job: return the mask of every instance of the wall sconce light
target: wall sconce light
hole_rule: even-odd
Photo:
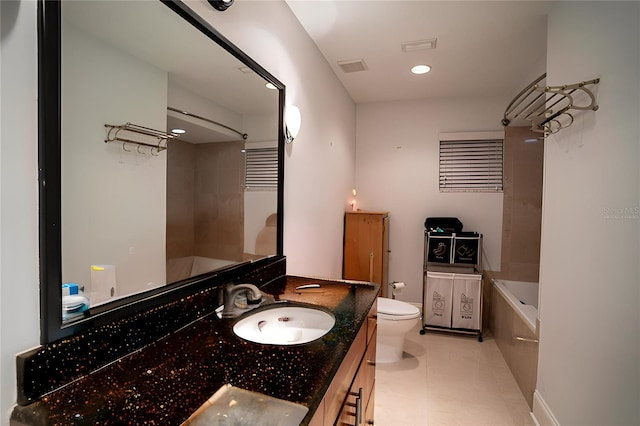
[[[219,11],[224,11],[227,9],[233,4],[234,0],[208,0],[212,7]]]
[[[287,143],[291,143],[297,136],[300,129],[301,123],[301,116],[300,111],[298,107],[293,105],[286,106],[285,115],[285,135]]]

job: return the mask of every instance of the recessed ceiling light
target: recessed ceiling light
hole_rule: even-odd
[[[277,89],[273,84],[269,82],[270,83],[266,83],[265,87],[272,90],[276,90]]]
[[[183,129],[177,128],[175,128],[171,130],[171,133],[178,134],[183,134],[187,132]]]
[[[417,65],[411,68],[411,72],[415,74],[424,74],[430,71],[431,69],[431,67],[427,65]]]

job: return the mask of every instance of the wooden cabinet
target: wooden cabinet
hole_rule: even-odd
[[[337,372],[329,388],[309,425],[314,426],[358,426],[373,425],[375,382],[375,364],[377,332],[376,309],[375,302],[366,321],[362,326]]]
[[[381,296],[386,296],[388,277],[389,231],[389,217],[388,212],[346,212],[345,217],[343,271],[343,278],[348,279],[374,282],[381,285]]]
[[[375,366],[376,344],[376,337],[374,333],[373,338],[368,345],[364,357],[361,362],[357,373],[351,386],[345,402],[340,413],[336,426],[358,426],[373,425],[374,421],[373,417],[375,394]]]

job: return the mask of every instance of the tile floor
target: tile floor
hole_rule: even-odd
[[[420,336],[418,326],[406,338],[404,358],[399,364],[376,364],[375,426],[420,426],[445,425],[476,426],[485,425],[498,426],[535,425],[529,414],[530,410],[491,335],[487,331],[481,344],[475,337],[433,332]]]

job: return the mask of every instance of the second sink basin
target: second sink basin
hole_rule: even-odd
[[[289,345],[307,343],[315,340],[323,336],[332,329],[335,324],[335,318],[331,312],[318,306],[284,302],[280,303],[270,304],[248,314],[233,326],[233,330],[236,335],[246,340],[256,343],[278,345]]]

